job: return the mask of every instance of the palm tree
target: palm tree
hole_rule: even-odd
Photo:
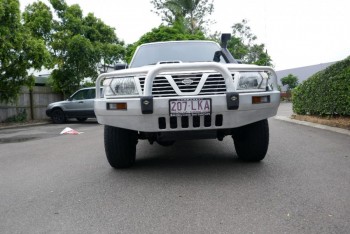
[[[153,3],[158,12],[156,13],[164,15],[163,19],[169,23],[173,25],[177,22],[184,22],[191,34],[194,34],[198,29],[202,29],[203,24],[207,21],[203,20],[205,16],[212,13],[213,9],[213,0],[156,0],[152,0]]]
[[[192,34],[197,26],[196,21],[194,18],[194,13],[197,7],[200,2],[200,0],[167,0],[169,1],[165,2],[165,6],[172,12],[175,17],[175,21],[181,20],[181,18],[186,18],[186,15],[189,19],[189,27]]]

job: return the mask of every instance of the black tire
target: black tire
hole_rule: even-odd
[[[61,109],[54,109],[52,112],[51,116],[53,123],[58,124],[62,124],[66,122],[66,117],[64,113]]]
[[[109,126],[104,126],[104,142],[107,159],[110,165],[114,168],[125,168],[130,167],[134,164],[136,156],[136,147],[138,140],[138,135],[137,131],[134,131],[115,127]]]
[[[87,119],[88,118],[83,118],[79,117],[81,118],[76,118],[78,122],[81,122],[82,123],[86,121]]]
[[[235,148],[238,156],[241,160],[245,161],[256,162],[260,161],[264,159],[268,149],[269,141],[269,128],[267,119],[266,119],[247,125],[233,129],[233,136]]]

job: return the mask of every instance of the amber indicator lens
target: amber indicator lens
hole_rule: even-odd
[[[252,99],[252,103],[255,104],[270,103],[270,96],[253,96]]]
[[[127,110],[127,103],[108,103],[107,105],[107,109],[110,110]]]

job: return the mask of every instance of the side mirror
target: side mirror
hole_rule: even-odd
[[[127,69],[128,68],[128,64],[120,63],[119,63],[114,66],[114,70],[120,70]]]

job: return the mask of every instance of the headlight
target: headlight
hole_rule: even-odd
[[[249,90],[253,89],[266,90],[266,89],[268,86],[268,79],[269,77],[267,73],[265,72],[240,72],[240,77],[237,90],[238,89],[241,90]]]
[[[130,95],[138,95],[138,90],[137,90],[135,82],[134,77],[126,77],[124,78],[111,78],[107,79],[104,81],[105,93],[106,96],[111,96]]]

